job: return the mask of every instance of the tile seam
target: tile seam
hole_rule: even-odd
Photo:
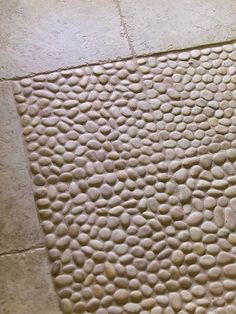
[[[44,249],[46,250],[44,245],[43,243],[38,245],[37,245],[29,247],[30,248],[20,249],[18,250],[16,249],[5,252],[0,253],[0,257],[8,256],[10,255],[21,254],[29,252],[35,250],[40,249]]]
[[[136,55],[132,42],[132,41],[129,35],[127,26],[125,22],[124,17],[122,13],[122,10],[120,5],[119,0],[114,0],[115,5],[119,13],[120,21],[121,19],[121,26],[123,27],[125,34],[125,36],[127,40],[129,47],[130,50],[133,57],[137,56]]]
[[[30,78],[34,77],[38,75],[43,75],[61,71],[71,70],[81,68],[88,66],[102,65],[107,63],[111,63],[119,61],[123,61],[132,60],[135,58],[149,57],[154,56],[158,57],[159,56],[165,55],[169,53],[178,53],[192,50],[196,49],[200,49],[216,47],[220,45],[224,46],[225,45],[232,44],[236,43],[236,38],[225,41],[220,41],[211,43],[207,43],[200,45],[196,45],[189,47],[166,50],[153,52],[149,52],[141,54],[127,56],[114,58],[110,59],[103,59],[99,60],[96,62],[87,62],[80,64],[55,68],[51,70],[48,70],[36,72],[29,72],[28,74],[22,75],[18,75],[10,77],[0,77],[0,83],[2,82],[13,81],[17,81],[26,78]]]

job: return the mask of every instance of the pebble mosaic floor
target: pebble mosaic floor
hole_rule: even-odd
[[[236,44],[171,53],[67,70],[26,78],[12,84],[32,175],[35,200],[44,232],[55,285],[63,313],[132,314],[159,314],[188,313],[203,314],[207,313],[230,314],[236,313],[236,215]]]

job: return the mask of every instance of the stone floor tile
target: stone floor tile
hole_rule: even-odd
[[[114,2],[110,0],[95,1],[71,0],[65,1],[21,0],[19,1],[1,1],[0,26],[1,31],[0,38],[1,45],[0,50],[0,77],[22,76],[34,72],[54,70],[60,67],[74,66],[89,62],[97,62],[101,60],[115,59],[129,55],[129,51],[128,44],[121,26],[119,14]]]
[[[202,0],[198,1],[192,0],[141,0],[119,0],[124,21],[127,27],[129,36],[132,42],[134,49],[137,54],[145,54],[176,49],[191,47],[199,45],[230,40],[236,38],[236,30],[235,26],[236,20],[236,6],[234,0],[210,0],[206,1]]]
[[[11,254],[0,257],[0,314],[57,314],[61,313],[59,309],[57,298],[52,283],[46,254],[45,249],[36,249],[24,253],[16,254]]]
[[[21,132],[15,107],[10,83],[0,83],[0,253],[29,248],[44,243],[42,233],[39,226],[37,214],[34,203],[28,170],[24,152],[22,139],[20,135]]]

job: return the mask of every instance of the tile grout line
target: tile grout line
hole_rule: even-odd
[[[48,70],[37,72],[29,72],[28,74],[10,77],[0,77],[0,83],[6,81],[17,81],[26,78],[34,77],[38,75],[44,75],[49,74],[60,71],[66,71],[81,68],[88,66],[102,65],[107,63],[119,61],[131,60],[134,57],[131,55],[128,56],[120,57],[115,58],[101,59],[96,62],[87,62],[75,65],[69,66],[64,66],[52,69],[53,70]]]
[[[76,69],[81,68],[88,66],[102,65],[107,63],[121,61],[131,60],[135,58],[149,57],[154,56],[158,57],[159,56],[165,55],[169,53],[178,53],[192,50],[196,49],[200,49],[216,47],[225,45],[230,44],[235,44],[236,42],[236,38],[225,41],[221,41],[212,43],[207,43],[200,45],[191,46],[191,47],[172,49],[163,51],[155,52],[151,52],[140,54],[136,54],[128,56],[113,58],[104,59],[99,60],[96,62],[86,62],[84,63],[71,66],[64,66],[53,69],[52,70],[36,72],[29,72],[28,74],[22,75],[18,75],[11,77],[0,77],[0,83],[2,82],[13,81],[17,81],[26,78],[34,77],[38,75],[44,75],[52,73],[59,71],[64,71]]]
[[[121,8],[119,1],[120,0],[114,0],[114,3],[118,11],[120,18],[121,22],[121,26],[123,27],[125,35],[126,38],[129,46],[129,48],[134,59],[136,56],[136,54],[133,46],[132,41],[128,33],[128,29],[126,23],[125,23]]]
[[[45,249],[45,247],[43,243],[38,245],[37,245],[29,247],[29,248],[22,249],[16,250],[18,249],[11,250],[7,252],[0,253],[0,257],[2,257],[16,254],[20,254],[25,253],[38,249]]]

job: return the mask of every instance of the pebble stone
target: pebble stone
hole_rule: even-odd
[[[22,134],[26,144],[33,181],[35,199],[44,232],[55,285],[63,313],[132,314],[167,314],[184,313],[195,314],[218,313],[235,313],[236,246],[236,144],[235,93],[236,81],[235,72],[236,50],[235,43],[220,46],[171,53],[122,61],[83,67],[23,79],[13,83],[16,105],[22,127]]]

